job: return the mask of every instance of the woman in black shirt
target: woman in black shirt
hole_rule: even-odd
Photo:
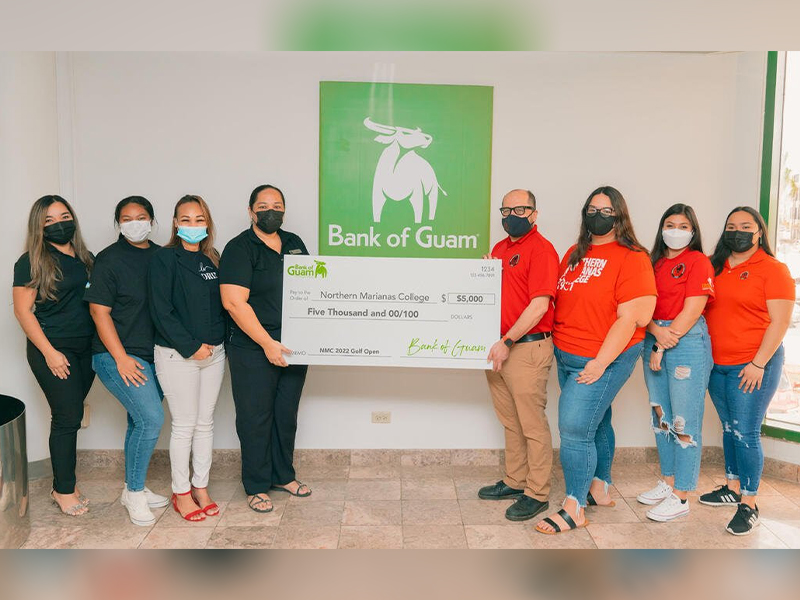
[[[74,517],[88,512],[88,500],[81,495],[76,485],[76,453],[77,433],[81,426],[84,402],[94,378],[91,362],[91,343],[94,327],[87,307],[82,298],[94,258],[84,244],[74,211],[64,198],[50,194],[37,200],[30,211],[25,252],[14,265],[13,295],[14,313],[27,337],[27,360],[50,406],[52,416],[49,443],[54,480],[51,497],[63,513]]]
[[[154,329],[149,313],[146,280],[149,263],[159,247],[148,239],[154,217],[152,203],[140,196],[129,196],[116,205],[114,219],[120,230],[119,239],[98,254],[90,282],[84,296],[96,325],[97,333],[93,341],[93,368],[106,388],[126,408],[128,426],[124,444],[125,466],[125,482],[120,501],[127,509],[132,523],[142,526],[152,525],[156,519],[150,508],[165,507],[169,500],[144,486],[150,460],[163,424],[162,393],[157,380],[153,363]]]
[[[307,371],[304,365],[288,365],[283,355],[292,352],[280,343],[282,302],[283,256],[287,254],[309,254],[298,236],[280,229],[284,217],[285,203],[282,192],[271,185],[261,185],[252,192],[249,203],[251,227],[227,243],[221,259],[220,276],[222,300],[233,320],[227,346],[236,416],[236,426],[241,445],[242,463],[242,478],[250,508],[257,512],[270,512],[274,508],[267,492],[273,488],[282,489],[295,496],[304,497],[311,494],[309,487],[296,480],[293,459],[299,402]]]
[[[165,393],[172,418],[170,453],[174,509],[186,520],[197,521],[219,514],[219,507],[210,497],[207,490],[212,459],[213,439],[213,417],[224,373],[225,359],[225,312],[222,307],[217,270],[219,255],[213,246],[214,227],[209,208],[201,196],[187,195],[180,199],[175,207],[171,239],[152,261],[149,274],[149,287],[151,314],[156,327],[155,361],[157,374]],[[190,480],[190,455],[192,471]]]

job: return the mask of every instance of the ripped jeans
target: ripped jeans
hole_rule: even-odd
[[[740,480],[741,495],[756,495],[759,487],[764,459],[761,441],[761,428],[768,406],[777,390],[782,372],[784,361],[784,348],[781,344],[765,367],[761,388],[749,393],[737,388],[741,381],[738,375],[745,365],[724,365],[714,364],[709,383],[709,393],[723,425],[723,445],[726,475],[727,480]]]
[[[576,379],[585,366],[592,358],[571,354],[555,348],[558,371],[558,378],[561,390],[558,407],[560,442],[560,459],[565,479],[567,497],[576,500],[579,507],[585,507],[591,483],[595,479],[611,484],[611,469],[615,448],[615,436],[611,421],[612,417],[611,403],[630,376],[642,352],[642,343],[640,342],[620,354],[606,369],[601,378],[591,384],[579,384]]]
[[[663,353],[660,372],[651,370],[649,364],[655,337],[648,333],[645,338],[643,360],[644,376],[649,394],[652,424],[654,430],[662,477],[675,477],[674,489],[687,492],[695,490],[699,474],[702,448],[702,426],[705,404],[705,396],[713,363],[710,340],[705,320],[702,315],[692,328],[683,336],[675,347]],[[656,324],[663,327],[670,325],[671,321],[656,320]],[[657,413],[658,408],[661,412],[660,419]]]

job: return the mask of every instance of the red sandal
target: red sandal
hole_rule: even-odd
[[[200,522],[205,520],[206,516],[203,509],[199,509],[183,515],[180,511],[177,504],[177,496],[185,496],[191,494],[191,491],[181,494],[173,493],[172,498],[172,504],[175,511],[185,520],[192,522]],[[202,518],[193,518],[198,516]]]
[[[220,510],[218,505],[216,502],[212,502],[206,506],[201,508],[201,511],[206,515],[210,517],[219,515]],[[203,489],[207,489],[207,487],[203,488],[197,488],[193,486],[191,491],[193,500],[199,505],[197,499],[194,494],[194,490]]]

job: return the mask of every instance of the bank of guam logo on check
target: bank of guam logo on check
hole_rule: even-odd
[[[287,270],[287,274],[294,277],[313,278],[326,278],[328,274],[326,262],[315,259],[313,265],[300,265],[302,264],[291,265]]]

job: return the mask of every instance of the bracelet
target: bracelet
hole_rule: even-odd
[[[752,361],[751,360],[750,364],[758,369],[763,370],[765,369],[765,366],[760,366],[756,364]]]

